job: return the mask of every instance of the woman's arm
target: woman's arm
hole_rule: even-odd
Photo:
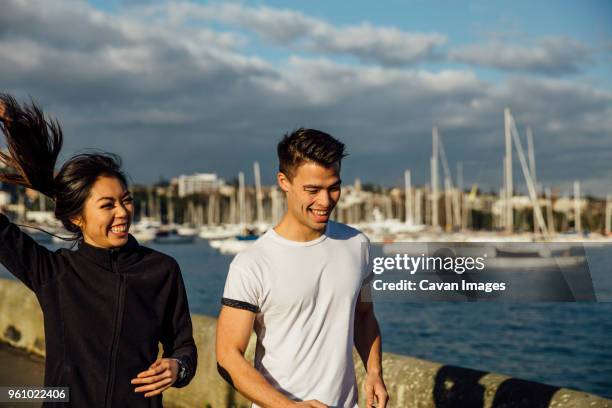
[[[141,392],[146,397],[152,397],[162,393],[172,386],[178,388],[186,386],[191,381],[195,374],[197,363],[197,351],[193,337],[191,320],[184,285],[178,264],[174,261],[174,266],[171,293],[167,300],[166,313],[162,327],[161,341],[163,348],[163,358],[159,358],[146,370],[138,374],[131,382],[136,387],[134,392]]]
[[[180,360],[181,364],[185,367],[185,376],[173,384],[174,387],[184,387],[191,381],[195,374],[197,365],[197,350],[193,336],[192,324],[189,310],[186,291],[179,266],[176,264],[174,287],[170,299],[168,300],[167,315],[165,319],[161,342],[164,350],[163,357]]]
[[[61,129],[58,124],[46,119],[40,109],[34,105],[22,107],[9,95],[0,93],[0,131],[6,137],[7,151],[0,150],[0,164],[9,169],[9,172],[0,174],[0,181],[33,189],[50,197],[53,190],[54,165],[62,145]],[[14,275],[35,292],[53,277],[58,269],[57,264],[58,256],[36,242],[12,223],[5,215],[0,213],[0,262]]]
[[[4,214],[0,213],[0,261],[6,268],[10,272],[34,292],[38,292],[39,288],[50,280],[55,274],[57,270],[57,255],[38,243],[9,220]]]

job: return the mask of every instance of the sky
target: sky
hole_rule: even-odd
[[[510,107],[525,147],[526,127],[533,129],[538,182],[564,195],[578,179],[585,193],[600,196],[612,193],[612,3],[608,1],[378,1],[254,1],[232,2],[119,0],[3,0],[0,15],[0,92],[9,92],[24,102],[32,98],[63,125],[65,140],[62,161],[79,152],[93,148],[118,153],[135,184],[199,172],[214,172],[230,181],[242,170],[252,183],[252,161],[260,161],[264,183],[273,183],[276,169],[275,145],[284,134],[302,126],[326,131],[346,143],[349,155],[343,163],[343,182],[352,183],[354,179],[389,186],[402,185],[403,171],[410,168],[414,184],[428,183],[432,127],[438,127],[455,183],[457,163],[462,162],[465,184],[498,190],[502,182],[504,146],[503,108]],[[523,177],[515,151],[515,184],[524,191]]]

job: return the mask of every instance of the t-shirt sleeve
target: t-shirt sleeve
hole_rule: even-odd
[[[360,296],[361,302],[372,302],[372,295],[370,283],[375,276],[371,268],[370,257],[370,250],[371,252],[370,242],[368,238],[364,236],[364,240],[361,244],[361,250],[362,278]]]
[[[233,262],[230,266],[225,285],[223,296],[221,302],[225,306],[247,310],[257,314],[260,311],[262,286],[261,282],[256,273],[248,267],[238,266]]]
[[[370,244],[370,240],[364,235],[363,237],[364,239],[361,244],[361,254],[362,276],[362,285],[367,285],[373,277],[374,275],[371,269],[370,256],[370,250],[371,252]]]

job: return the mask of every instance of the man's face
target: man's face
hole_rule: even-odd
[[[301,225],[311,230],[319,232],[324,231],[332,211],[340,198],[341,188],[341,181],[339,175],[341,164],[337,163],[329,168],[313,162],[305,162],[296,168],[294,177],[291,181],[282,173],[278,174],[280,188],[287,192],[288,214]]]

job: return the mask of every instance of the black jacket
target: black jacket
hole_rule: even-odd
[[[142,246],[130,235],[127,244],[119,249],[107,250],[80,243],[77,250],[62,249],[53,252],[40,245],[0,213],[0,260],[8,270],[35,292],[43,312],[46,343],[45,386],[70,386],[70,404],[56,405],[89,408],[162,407],[162,397],[145,398],[143,393],[136,393],[130,381],[157,359],[159,341],[163,346],[163,357],[179,358],[186,367],[188,376],[177,387],[186,386],[195,374],[197,358],[186,294],[179,266],[173,258]],[[46,402],[45,407],[56,406]]]

